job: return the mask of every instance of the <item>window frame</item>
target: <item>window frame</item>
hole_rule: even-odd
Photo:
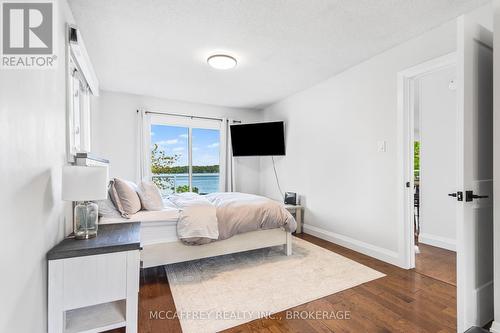
[[[89,86],[83,74],[77,65],[74,58],[70,56],[68,67],[68,122],[67,126],[68,132],[68,161],[73,162],[76,154],[83,152],[90,152],[91,148],[90,131],[90,122],[91,104],[90,97],[92,94]]]
[[[74,164],[77,153],[89,153],[91,149],[91,99],[95,96],[99,96],[99,84],[92,65],[89,58],[81,35],[77,27],[67,24],[66,29],[66,109],[66,133],[67,161]]]

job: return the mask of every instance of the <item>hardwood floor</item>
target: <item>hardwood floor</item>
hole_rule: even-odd
[[[420,253],[415,256],[415,271],[419,273],[456,286],[456,253],[452,251],[420,243],[419,245]]]
[[[303,233],[299,237],[361,263],[386,274],[386,277],[316,300],[275,315],[273,319],[261,319],[226,330],[225,333],[250,332],[264,332],[268,333],[293,332],[423,332],[456,332],[456,290],[454,286],[418,273],[413,270],[405,270]],[[175,306],[163,268],[145,269],[141,274],[141,281],[139,307],[139,333],[182,332],[178,320],[149,319],[149,311],[161,310],[166,311],[175,311]],[[307,315],[307,312],[326,311],[324,315],[313,312],[315,318],[301,319],[287,319],[291,311],[301,311],[300,315]],[[340,314],[349,315],[349,319],[333,319],[331,314]],[[294,288],[300,288],[300,286],[290,286]],[[115,333],[125,331],[115,330]]]

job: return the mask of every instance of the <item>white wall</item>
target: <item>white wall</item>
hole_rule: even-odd
[[[61,201],[61,168],[65,163],[66,139],[65,132],[66,97],[65,88],[65,52],[64,43],[65,23],[73,20],[66,1],[57,1],[55,40],[59,62],[56,70],[0,70],[0,193],[2,244],[0,287],[0,332],[43,332],[47,330],[46,322],[47,306],[47,265],[45,257],[47,251],[64,237],[65,228],[71,227],[70,216],[71,208]]]
[[[444,248],[455,251],[456,247],[456,201],[446,195],[457,190],[457,172],[456,167],[458,143],[457,138],[457,91],[449,88],[450,82],[456,79],[456,67],[452,66],[426,75],[418,80],[417,94],[420,122],[420,194],[420,242],[427,244]]]
[[[341,73],[311,88],[293,95],[265,110],[266,119],[282,119],[286,120],[287,156],[276,159],[283,191],[295,191],[302,195],[305,206],[305,231],[383,260],[403,266],[403,244],[400,240],[402,222],[398,221],[398,181],[399,163],[397,153],[397,73],[407,68],[453,51],[456,47],[456,24],[452,21],[389,50]],[[261,162],[261,193],[279,199],[269,159],[263,158]],[[377,152],[377,141],[387,141],[387,152]],[[485,7],[477,15],[491,15],[491,8]]]
[[[138,164],[137,114],[137,110],[141,108],[151,111],[213,117],[230,117],[237,120],[248,121],[259,121],[262,116],[262,111],[256,110],[221,107],[175,101],[139,95],[103,91],[93,105],[92,114],[92,152],[110,160],[110,176],[136,180]],[[236,158],[236,191],[255,193],[259,193],[259,171],[260,163],[259,158],[254,157]]]

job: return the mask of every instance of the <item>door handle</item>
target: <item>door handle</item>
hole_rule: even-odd
[[[486,195],[477,195],[472,192],[474,191],[466,191],[466,202],[470,202],[474,200],[472,199],[478,199],[487,198],[490,196]]]
[[[450,193],[447,195],[451,197],[457,198],[457,201],[463,201],[463,192],[461,191],[456,191],[458,192]]]

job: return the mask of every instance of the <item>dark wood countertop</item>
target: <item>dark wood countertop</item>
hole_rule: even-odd
[[[76,257],[102,254],[134,250],[140,250],[140,222],[132,222],[130,223],[123,223],[99,225],[97,236],[87,240],[77,240],[73,238],[66,238],[50,250],[47,254],[47,259],[52,260]]]

